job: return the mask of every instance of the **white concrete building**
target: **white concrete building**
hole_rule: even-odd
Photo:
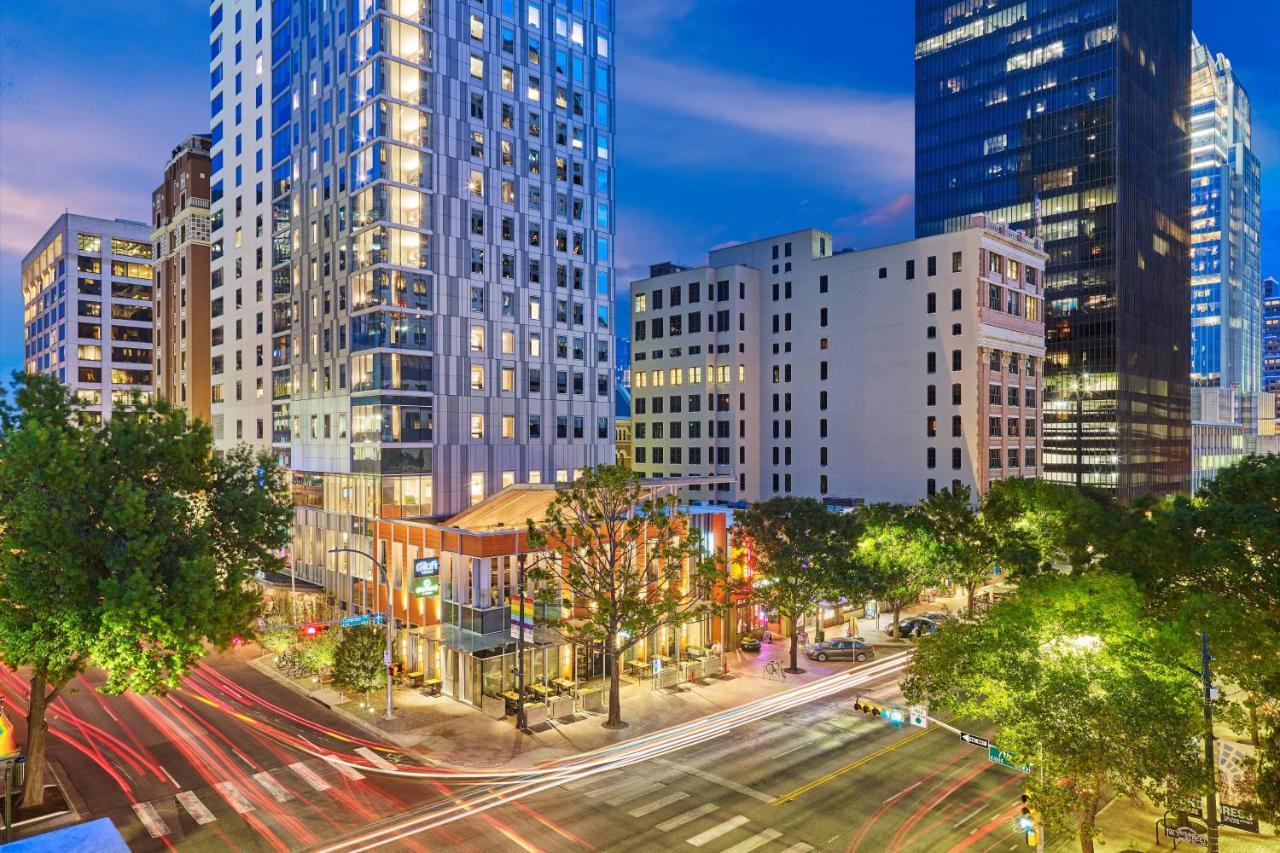
[[[710,252],[708,266],[691,269],[660,265],[651,278],[633,283],[632,418],[634,467],[643,477],[670,478],[731,474],[736,483],[700,497],[722,502],[795,494],[848,503],[885,501],[913,503],[935,490],[963,483],[980,492],[995,478],[1040,475],[1041,380],[1044,343],[1042,274],[1046,257],[1035,240],[976,218],[970,229],[867,250],[834,252],[830,234],[810,229]],[[699,498],[697,486],[686,497]]]
[[[135,394],[148,399],[153,391],[153,305],[151,228],[146,224],[122,219],[103,219],[66,213],[58,218],[22,261],[22,291],[24,306],[24,370],[55,376],[76,392],[88,413],[97,418],[109,419],[113,408],[128,404]]]

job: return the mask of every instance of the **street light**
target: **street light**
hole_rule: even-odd
[[[393,615],[392,590],[386,570],[382,563],[371,554],[362,550],[348,547],[330,548],[329,553],[333,554],[346,552],[361,555],[367,558],[376,566],[387,589],[386,617],[386,648],[384,654],[384,663],[386,670],[386,707],[384,719],[389,721],[394,719],[393,710],[392,687],[392,629]]]
[[[1089,377],[1088,372],[1084,372],[1070,382],[1068,396],[1075,401],[1076,451],[1076,487],[1081,489],[1083,482],[1083,400],[1087,393],[1084,386]]]

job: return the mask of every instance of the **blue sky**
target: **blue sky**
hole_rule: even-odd
[[[830,228],[844,246],[867,246],[912,237],[913,5],[909,0],[810,0],[799,14],[766,0],[618,0],[618,259],[623,283],[659,260],[701,263],[709,247],[811,225]],[[207,130],[207,2],[200,0],[98,0],[92,4],[29,0],[0,6],[0,318],[0,372],[22,365],[20,259],[63,208],[91,215],[147,219],[150,198],[170,149],[192,132]],[[1280,5],[1268,0],[1193,0],[1195,29],[1210,49],[1227,54],[1253,97],[1256,150],[1264,166],[1264,275],[1280,273]]]

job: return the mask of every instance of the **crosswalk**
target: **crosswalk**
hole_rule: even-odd
[[[673,790],[671,784],[653,779],[635,779],[620,771],[611,771],[566,783],[560,787],[608,806],[622,809],[629,818],[645,819],[645,828],[670,837],[672,841],[664,843],[666,849],[686,848],[723,853],[749,853],[766,849],[783,853],[810,853],[815,847],[804,842],[787,843],[781,831],[771,827],[760,827],[747,816],[734,813],[712,802],[697,803],[690,792],[682,790]],[[725,785],[722,779],[721,784],[733,790],[740,786]]]
[[[350,782],[359,782],[367,777],[337,758],[327,757],[295,762],[284,767],[252,773],[237,780],[228,780],[215,783],[201,794],[189,789],[150,801],[132,804],[134,813],[152,839],[174,835],[181,828],[183,811],[199,827],[219,821],[218,813],[245,816],[259,811],[259,806],[269,806],[268,800],[281,805],[293,802],[307,789],[319,793],[332,790],[339,776]]]

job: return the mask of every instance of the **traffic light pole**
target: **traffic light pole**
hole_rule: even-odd
[[[1201,659],[1205,734],[1205,761],[1210,783],[1207,795],[1206,821],[1209,853],[1218,853],[1219,845],[1218,810],[1216,786],[1216,769],[1213,721],[1213,692],[1210,668],[1211,656],[1206,632],[1201,631],[1200,635],[1201,641]]]
[[[518,581],[517,586],[519,595],[517,637],[517,690],[516,727],[522,732],[527,730],[527,717],[524,700],[525,682],[524,649],[525,614],[526,562],[527,557],[525,552],[517,553]]]

